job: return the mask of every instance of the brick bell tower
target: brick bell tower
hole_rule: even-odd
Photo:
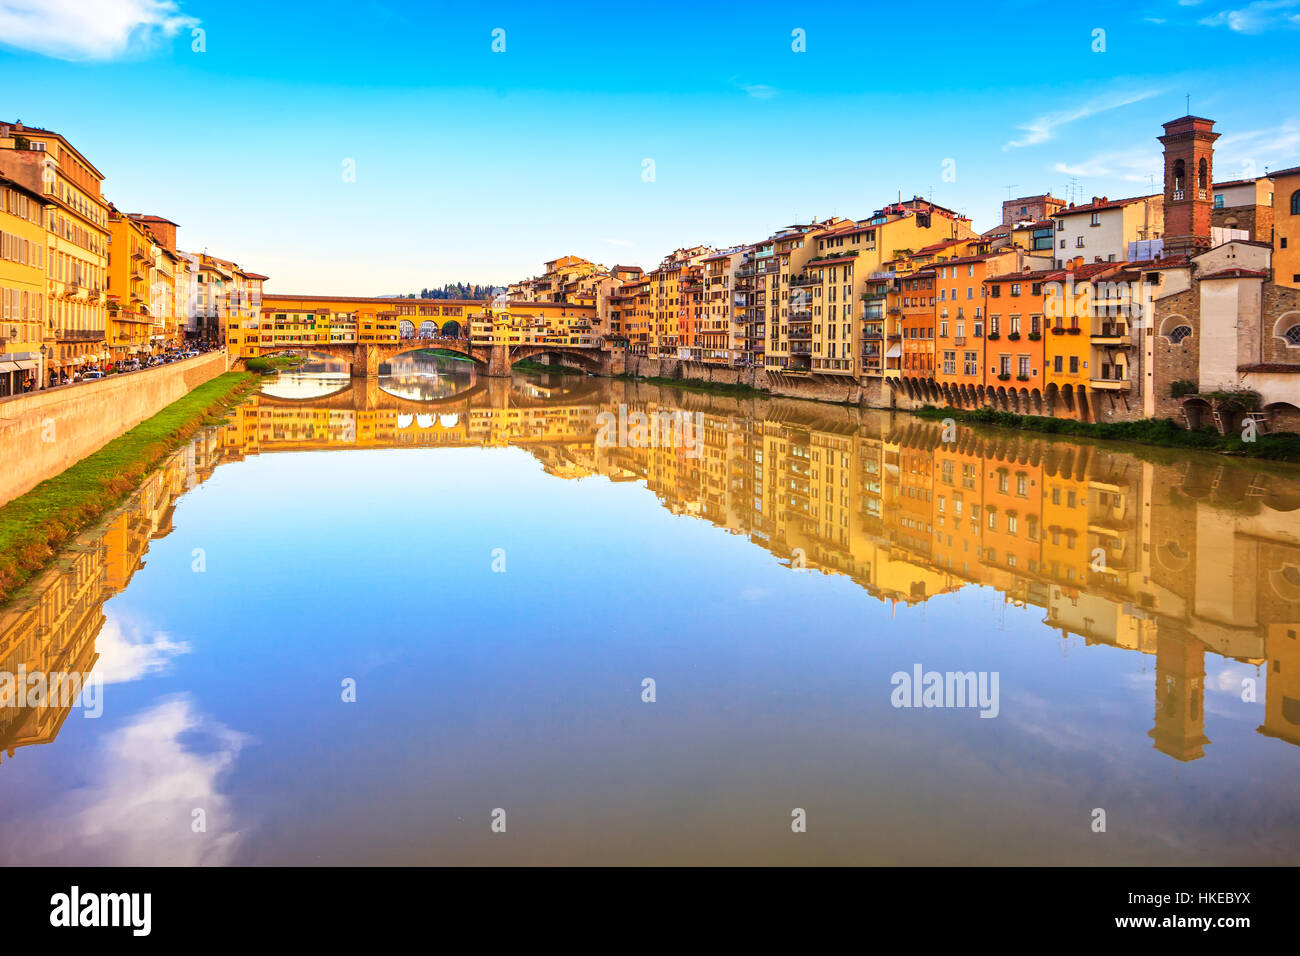
[[[1214,121],[1189,115],[1163,124],[1165,135],[1157,137],[1164,147],[1164,252],[1166,256],[1181,255],[1193,256],[1210,249],[1213,202],[1213,144],[1220,134],[1213,131]]]

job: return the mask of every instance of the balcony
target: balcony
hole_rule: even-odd
[[[64,329],[55,330],[54,336],[57,342],[83,342],[102,341],[105,337],[105,329],[78,330]]]
[[[793,287],[816,285],[821,283],[821,278],[815,275],[804,273],[791,277],[789,284]]]
[[[1092,340],[1094,344],[1127,347],[1133,344],[1126,325],[1122,323],[1103,323],[1100,328],[1092,333]]]
[[[810,341],[812,337],[810,330],[792,330],[787,337],[791,341],[801,341],[805,340]]]
[[[1094,377],[1090,378],[1090,385],[1093,389],[1119,391],[1127,391],[1131,387],[1128,378],[1108,376],[1105,375],[1101,377]]]

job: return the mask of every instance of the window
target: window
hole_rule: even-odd
[[[972,376],[978,374],[978,353],[974,351],[966,351],[964,354],[964,374]]]
[[[1224,194],[1216,194],[1214,198],[1214,208],[1219,209],[1224,208]]]
[[[1076,248],[1081,248],[1085,245],[1083,235],[1076,236]]]
[[[943,370],[945,374],[955,374],[956,366],[956,355],[955,351],[945,351],[943,359]]]
[[[1101,217],[1100,212],[1092,212],[1090,219],[1090,226],[1100,226],[1101,222]]]
[[[1296,190],[1292,195],[1290,201],[1290,211],[1291,215],[1300,215],[1300,190]]]
[[[1180,325],[1175,328],[1169,333],[1168,337],[1172,343],[1176,344],[1180,343],[1187,337],[1191,335],[1191,328],[1185,325]]]
[[[999,357],[999,374],[1009,376],[1011,371],[1011,356],[1004,354]]]
[[[1300,325],[1290,327],[1283,335],[1289,345],[1300,346]]]
[[[1021,284],[1017,283],[1012,283],[1011,288],[1010,295],[1014,297],[1021,295]]]
[[[1069,374],[1077,374],[1079,371],[1079,358],[1076,356],[1070,356],[1069,361]]]

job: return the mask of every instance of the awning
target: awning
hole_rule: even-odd
[[[7,373],[18,370],[18,366],[15,362],[7,361],[0,361],[0,373]]]
[[[895,358],[901,356],[901,344],[895,343],[889,347],[885,355],[886,358]]]
[[[12,363],[19,369],[28,370],[32,370],[37,368],[37,362],[30,360],[17,360]]]

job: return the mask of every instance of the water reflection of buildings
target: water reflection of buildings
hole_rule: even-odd
[[[131,499],[97,530],[80,536],[75,543],[60,554],[57,565],[29,584],[22,596],[0,612],[0,673],[91,674],[97,661],[96,640],[106,620],[102,610],[105,602],[128,585],[148,549],[149,540],[171,533],[172,512],[176,498],[208,477],[221,456],[218,432],[207,430],[148,477]],[[53,706],[0,707],[0,749],[10,758],[21,747],[53,741],[71,709],[61,703]]]
[[[129,579],[152,535],[167,533],[174,494],[204,478],[218,460],[279,451],[413,447],[522,447],[555,476],[643,482],[674,513],[697,517],[750,540],[789,563],[847,577],[881,601],[914,605],[972,584],[996,588],[1008,603],[1042,609],[1044,625],[1087,642],[1153,656],[1156,665],[1153,746],[1180,761],[1204,756],[1205,651],[1266,670],[1265,715],[1259,733],[1300,745],[1300,478],[1268,474],[1243,462],[1116,453],[1106,448],[960,430],[956,441],[944,443],[941,428],[910,417],[777,400],[740,404],[691,395],[667,406],[659,389],[630,384],[582,386],[563,396],[495,383],[460,400],[420,405],[367,386],[308,401],[263,397],[237,408],[229,422],[154,478],[164,484],[113,524],[98,545],[50,577],[38,606],[0,626],[0,652],[13,660],[52,661],[86,654],[102,621],[98,606]],[[596,443],[597,414],[621,403],[635,411],[697,411],[702,425],[698,447],[605,447]],[[4,731],[10,747],[52,737],[56,724]]]

